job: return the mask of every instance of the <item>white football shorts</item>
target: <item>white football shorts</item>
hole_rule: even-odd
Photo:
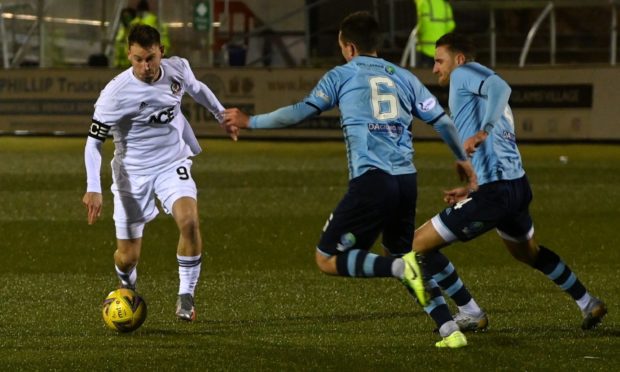
[[[111,189],[114,196],[114,210],[113,217],[115,222],[117,239],[130,239],[142,237],[145,224],[154,219],[159,212],[156,203],[155,198],[159,199],[165,213],[171,214],[174,202],[182,197],[190,197],[197,200],[197,190],[195,182],[191,176],[191,170],[192,160],[184,159],[175,163],[166,169],[150,175],[130,175],[122,168],[112,165],[113,182]]]

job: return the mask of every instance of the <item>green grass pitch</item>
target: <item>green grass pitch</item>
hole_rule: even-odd
[[[601,327],[591,332],[580,331],[581,315],[571,299],[539,273],[511,259],[493,231],[473,242],[451,246],[444,250],[491,319],[488,333],[469,335],[469,347],[457,350],[436,350],[432,321],[413,303],[401,285],[392,279],[347,279],[322,275],[314,265],[314,248],[324,222],[344,192],[347,180],[344,144],[337,142],[264,142],[211,140],[201,141],[206,151],[195,159],[192,173],[199,187],[199,204],[205,252],[201,281],[197,290],[198,320],[193,324],[179,323],[173,315],[178,280],[175,251],[178,235],[172,218],[162,214],[146,227],[138,286],[150,309],[146,323],[134,334],[120,335],[105,328],[100,315],[101,301],[117,284],[111,259],[115,246],[110,187],[111,140],[106,143],[103,169],[104,209],[100,222],[88,227],[81,200],[84,190],[83,139],[0,137],[0,364],[4,370],[317,370],[324,371],[407,370],[555,370],[610,371],[620,368],[619,278],[620,145],[521,145],[521,150],[535,196],[532,209],[538,240],[558,252],[593,293],[606,301],[610,312]],[[416,162],[419,172],[418,226],[442,208],[441,190],[456,184],[450,152],[440,143],[416,143]],[[561,155],[569,157],[566,163],[559,161]]]

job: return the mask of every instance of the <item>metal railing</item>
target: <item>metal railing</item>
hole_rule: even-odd
[[[12,4],[6,4],[0,3],[0,41],[2,44],[3,68],[7,69],[14,66],[9,59],[9,46],[10,42],[6,30],[5,19],[3,15],[6,12],[14,12],[24,10],[34,10],[30,4],[20,4],[16,3]],[[36,21],[29,30],[27,34],[27,40],[28,42],[38,27],[38,23]],[[18,57],[22,56],[27,45],[25,43],[16,53],[13,62]]]
[[[540,1],[533,0],[529,1],[461,1],[452,3],[455,9],[474,9],[489,8],[489,28],[488,32],[489,42],[489,57],[491,66],[495,68],[497,61],[497,49],[496,10],[502,9],[544,8],[527,33],[520,55],[518,66],[524,67],[533,42],[543,22],[549,17],[549,62],[552,66],[556,63],[557,47],[557,31],[555,10],[559,7],[611,7],[611,15],[609,57],[609,64],[615,67],[617,58],[617,7],[620,0],[592,0],[586,1],[572,0]],[[401,60],[401,66],[416,67],[416,53],[418,24],[416,25],[410,35]]]

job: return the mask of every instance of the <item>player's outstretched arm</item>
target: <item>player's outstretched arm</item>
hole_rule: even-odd
[[[321,111],[315,106],[304,102],[300,102],[293,105],[283,107],[269,113],[249,116],[236,108],[231,108],[224,111],[224,123],[227,127],[232,126],[239,128],[266,129],[271,129],[282,128],[296,124],[310,117],[317,115]]]

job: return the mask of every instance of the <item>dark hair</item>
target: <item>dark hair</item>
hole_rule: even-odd
[[[461,53],[464,55],[467,62],[474,61],[476,56],[476,49],[474,44],[472,40],[468,37],[462,34],[452,32],[444,35],[437,40],[435,44],[436,47],[443,46],[450,50],[452,52]]]
[[[351,14],[344,18],[340,25],[341,38],[344,41],[352,43],[358,48],[360,53],[367,52],[376,52],[381,43],[381,36],[378,22],[368,11],[360,11]]]
[[[132,26],[129,32],[128,39],[128,45],[137,44],[144,48],[150,47],[154,45],[161,45],[160,36],[159,32],[154,28],[150,26],[142,24],[137,24]]]

